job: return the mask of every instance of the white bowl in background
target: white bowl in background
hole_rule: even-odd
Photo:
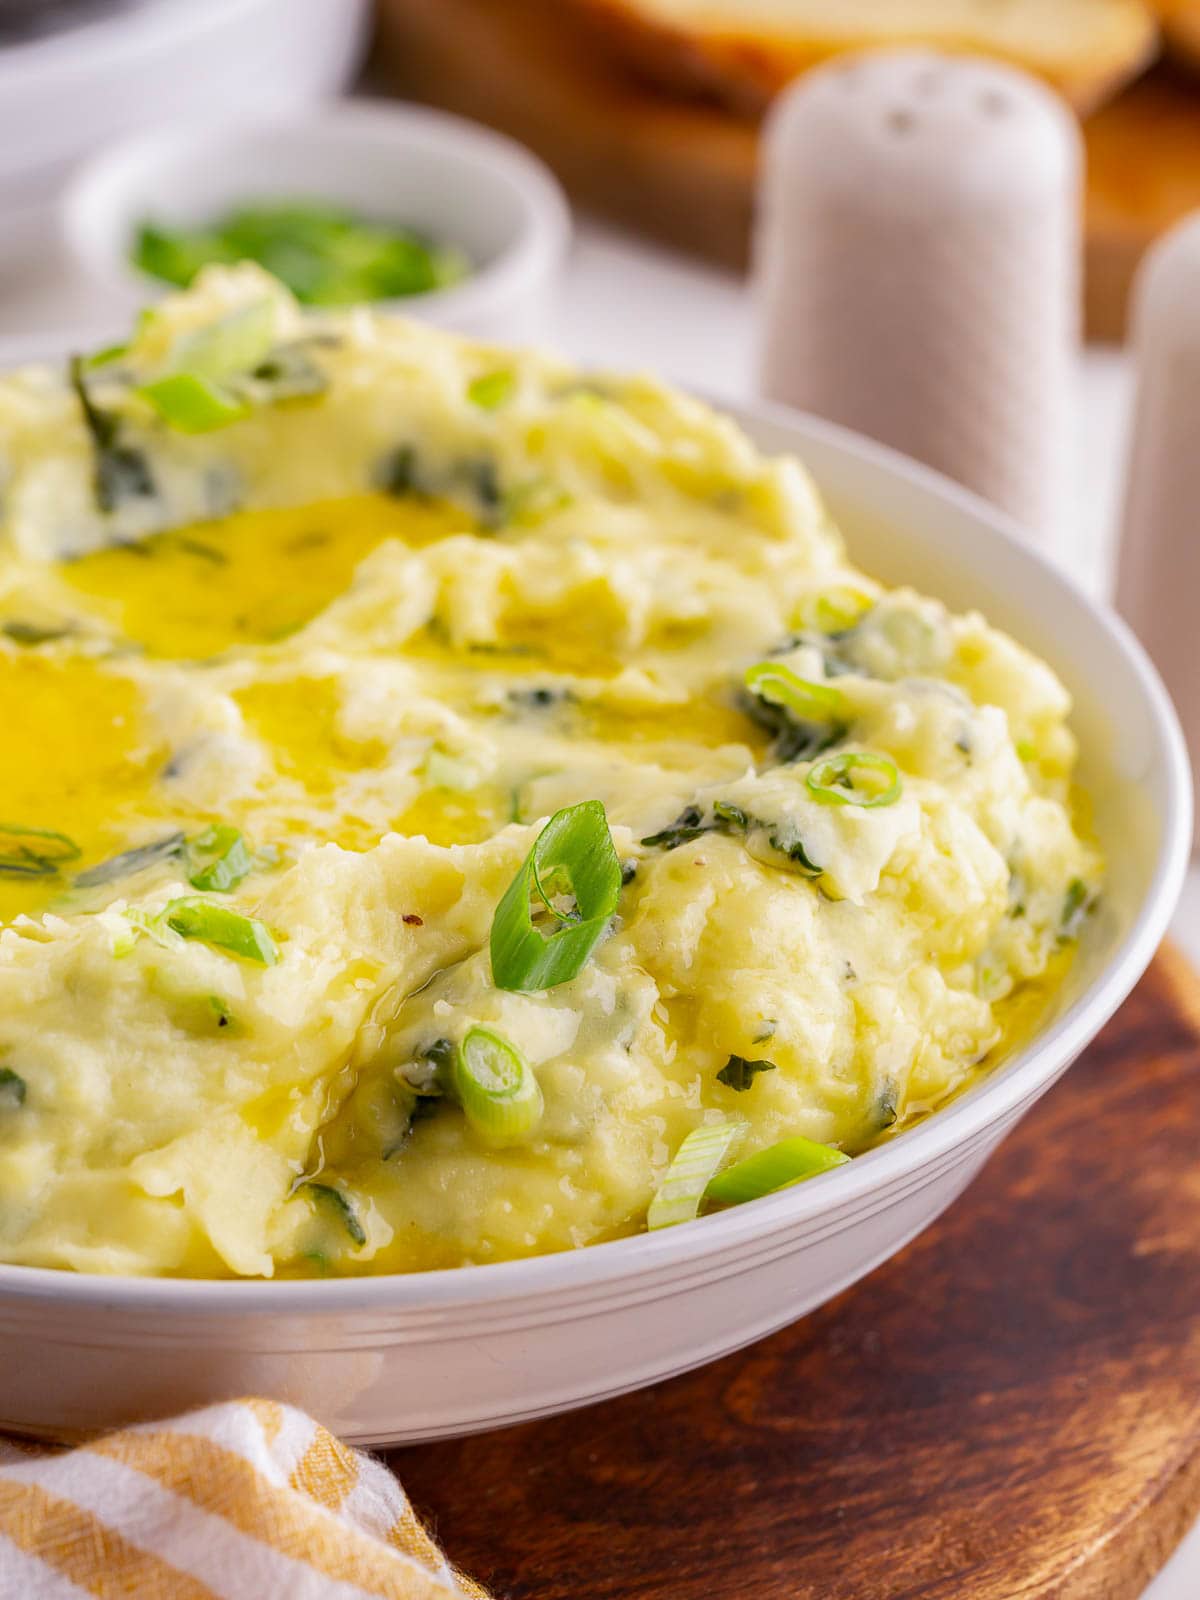
[[[500,135],[444,113],[400,105],[362,101],[287,119],[174,127],[119,143],[81,167],[62,198],[63,235],[78,265],[126,310],[170,289],[133,266],[129,253],[139,222],[204,223],[244,201],[324,199],[376,219],[397,222],[464,249],[473,262],[472,275],[454,287],[386,302],[392,309],[476,336],[518,341],[534,333],[570,240],[570,213],[561,189],[546,167],[522,147]]]
[[[0,48],[0,266],[17,265],[55,242],[54,202],[74,165],[110,141],[182,117],[204,116],[217,125],[241,116],[279,114],[343,90],[357,73],[367,46],[372,7],[369,0],[139,0],[37,38]]]
[[[1075,697],[1082,777],[1096,803],[1095,827],[1109,860],[1108,886],[1054,1012],[1032,1041],[959,1099],[921,1124],[821,1179],[679,1227],[536,1259],[413,1275],[291,1282],[168,1280],[79,1276],[51,1270],[0,1265],[0,1428],[66,1436],[255,1391],[303,1406],[343,1437],[362,1442],[415,1441],[494,1427],[602,1399],[714,1359],[803,1315],[882,1262],[929,1224],[964,1188],[1016,1121],[1057,1078],[1121,1003],[1153,956],[1179,895],[1191,840],[1191,776],[1174,711],[1143,650],[1120,621],[1085,598],[990,507],[938,475],[836,427],[778,408],[734,410],[762,449],[797,452],[810,467],[858,562],[889,583],[911,582],[959,607],[977,606],[1052,662]]]

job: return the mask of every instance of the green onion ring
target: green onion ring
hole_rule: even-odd
[[[889,806],[898,800],[902,792],[902,782],[897,764],[888,756],[867,752],[843,752],[822,758],[813,764],[806,777],[806,785],[813,798],[823,804],[856,805],[866,808]],[[873,791],[856,790],[850,780],[855,771],[879,775],[884,784]]]
[[[492,1145],[505,1146],[526,1141],[541,1120],[545,1103],[536,1077],[520,1052],[506,1038],[483,1026],[472,1026],[454,1053],[451,1085],[468,1120],[479,1135]]]
[[[803,678],[782,663],[763,661],[749,668],[744,675],[744,686],[761,699],[778,706],[804,721],[835,722],[844,715],[845,701],[840,691],[828,685]]]
[[[621,890],[621,869],[602,804],[598,801],[586,801],[559,811],[548,821],[496,909],[491,928],[490,951],[493,979],[499,989],[522,992],[539,992],[575,978],[608,928]],[[556,872],[565,872],[576,900],[577,918],[566,918],[551,907],[544,887]],[[548,937],[533,924],[530,906],[535,893],[560,922]]]

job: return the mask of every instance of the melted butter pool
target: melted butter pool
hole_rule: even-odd
[[[315,839],[362,851],[393,830],[444,845],[481,843],[514,820],[531,821],[523,798],[531,778],[555,772],[554,805],[591,795],[596,760],[640,763],[648,772],[686,770],[700,754],[730,746],[760,754],[764,736],[722,693],[704,691],[659,707],[628,699],[609,686],[637,654],[622,647],[623,617],[598,584],[582,607],[569,595],[562,610],[520,611],[510,584],[502,584],[492,636],[456,645],[436,614],[401,644],[352,626],[337,648],[316,650],[294,635],[349,590],[363,561],[386,540],[420,551],[464,530],[461,509],[424,500],[365,495],[336,502],[229,517],[59,564],[47,574],[39,611],[63,613],[44,638],[21,641],[20,615],[0,616],[16,633],[0,639],[0,699],[9,710],[0,761],[0,826],[50,828],[78,848],[44,871],[0,862],[0,924],[65,903],[77,875],[131,848],[220,821],[241,828],[253,845],[293,849]],[[477,770],[461,783],[425,766],[452,711],[458,760],[474,751]],[[661,637],[647,642],[646,658],[667,682],[677,665]],[[411,673],[412,689],[374,690],[375,664]],[[677,641],[678,663],[702,641],[691,630]],[[412,726],[409,699],[425,707]]]
[[[347,589],[361,560],[389,538],[417,550],[464,528],[462,510],[431,502],[366,495],[307,507],[242,514],[91,554],[61,569],[68,584],[94,604],[88,608],[154,657],[204,660],[239,645],[273,643],[294,634]]]

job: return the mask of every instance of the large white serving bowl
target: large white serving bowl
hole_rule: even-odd
[[[1018,537],[998,513],[945,480],[847,432],[796,414],[762,409],[741,413],[749,432],[768,451],[794,450],[809,464],[859,563],[890,583],[909,582],[960,607],[976,605],[1052,662],[1076,696],[1083,779],[1096,803],[1096,825],[1108,856],[1109,884],[1056,1011],[1033,1041],[966,1095],[925,1123],[814,1182],[675,1229],[527,1261],[407,1276],[282,1283],[114,1279],[0,1265],[0,1426],[40,1434],[72,1434],[252,1392],[304,1406],[344,1438],[367,1442],[422,1440],[494,1427],[615,1395],[720,1356],[803,1315],[878,1265],[925,1227],[961,1192],[1016,1121],[1066,1068],[1128,994],[1160,942],[1178,897],[1191,839],[1190,779],[1182,741],[1169,699],[1140,647],[1118,619],[1092,604]]]

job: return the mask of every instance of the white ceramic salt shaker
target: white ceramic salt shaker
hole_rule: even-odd
[[[1052,92],[1014,69],[982,60],[913,50],[845,56],[805,75],[779,102],[767,126],[756,245],[761,387],[766,395],[856,429],[938,468],[1006,510],[1039,542],[1059,549],[1066,507],[1079,333],[1081,142],[1074,120]]]
[[[1133,292],[1132,335],[1136,369],[1136,397],[1118,561],[1117,606],[1144,643],[1174,699],[1191,755],[1194,781],[1200,793],[1200,631],[1196,620],[1200,601],[1200,211],[1181,222],[1154,247],[1139,270]]]

